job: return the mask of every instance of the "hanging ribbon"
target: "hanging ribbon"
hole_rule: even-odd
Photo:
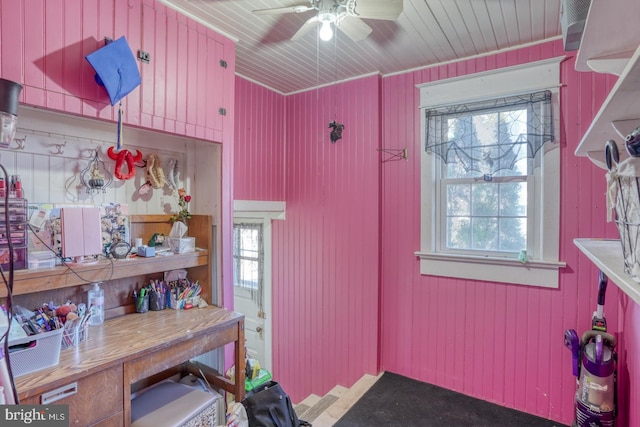
[[[116,147],[118,151],[120,151],[122,146],[124,145],[124,143],[122,135],[122,115],[123,113],[122,102],[119,103],[118,116],[117,138],[117,143]]]

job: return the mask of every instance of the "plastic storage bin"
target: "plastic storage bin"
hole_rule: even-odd
[[[48,251],[33,251],[28,253],[28,269],[53,268],[56,266],[56,257],[52,252]]]
[[[3,269],[8,270],[10,263],[10,252],[8,248],[8,241],[10,237],[13,246],[14,264],[14,269],[17,270],[28,268],[28,261],[27,242],[28,236],[27,229],[27,200],[23,198],[10,198],[7,205],[5,206],[4,199],[0,199],[0,217],[4,217],[6,210],[9,214],[9,228],[7,229],[4,223],[0,224],[0,263]]]
[[[182,238],[167,238],[169,247],[172,252],[177,254],[184,253],[188,253],[195,252],[195,237],[184,237]]]
[[[131,401],[131,427],[154,427],[162,425],[168,425],[184,427],[209,426],[219,425],[225,418],[217,419],[224,414],[217,414],[217,401],[222,398],[219,395],[180,383],[167,380],[152,387]]]
[[[63,328],[10,341],[9,343],[10,351],[10,361],[14,376],[16,377],[27,374],[59,364],[61,344],[61,339]]]

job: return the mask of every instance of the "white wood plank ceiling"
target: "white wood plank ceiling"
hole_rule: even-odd
[[[165,4],[236,40],[236,73],[284,94],[373,73],[384,75],[515,47],[561,36],[560,17],[561,0],[404,0],[404,10],[396,21],[363,19],[374,31],[365,39],[356,43],[337,30],[333,39],[327,42],[321,41],[314,29],[297,41],[289,40],[307,20],[318,11],[272,15],[255,15],[252,10],[310,4],[304,0],[160,0]]]

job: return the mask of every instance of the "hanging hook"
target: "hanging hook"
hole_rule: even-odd
[[[388,155],[386,158],[382,159],[382,163],[391,161],[406,160],[408,159],[407,148],[399,149],[386,149],[378,148],[377,151],[384,153]]]
[[[27,138],[26,136],[23,138],[14,138],[13,140],[16,144],[17,145],[15,148],[15,149],[20,150],[24,150],[25,146],[26,138]]]
[[[53,154],[55,155],[63,155],[64,153],[64,149],[67,143],[66,139],[63,143],[57,144],[53,144],[53,145],[56,149],[58,151]]]

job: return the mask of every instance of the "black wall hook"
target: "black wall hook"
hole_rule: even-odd
[[[330,133],[330,138],[332,143],[336,143],[339,139],[342,139],[342,132],[344,128],[344,124],[338,124],[335,120],[329,123],[329,128],[332,128],[332,131]]]

